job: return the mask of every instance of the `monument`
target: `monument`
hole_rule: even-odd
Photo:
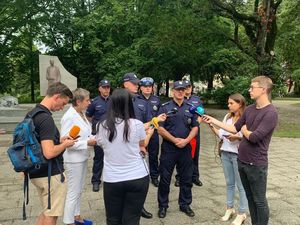
[[[39,55],[39,65],[40,87],[40,94],[41,96],[45,96],[48,86],[53,83],[57,82],[61,82],[67,85],[71,90],[75,90],[77,87],[77,78],[67,71],[64,67],[60,61],[57,56],[41,55]]]
[[[58,67],[54,65],[54,60],[50,60],[50,62],[49,60],[50,66],[47,67],[46,74],[46,78],[48,81],[48,87],[52,84],[57,82],[61,82],[61,76],[60,71]]]

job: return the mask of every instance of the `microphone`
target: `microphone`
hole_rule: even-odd
[[[204,108],[201,106],[195,107],[197,106],[192,106],[189,108],[189,112],[192,114],[196,114],[201,117],[204,115]]]
[[[172,114],[176,114],[178,111],[178,110],[176,107],[172,109],[165,114],[168,116]]]
[[[150,122],[150,128],[155,128],[156,130],[159,126],[158,122],[158,118],[157,117],[153,117]]]
[[[80,127],[76,125],[74,125],[69,132],[69,136],[74,139],[76,139],[78,136],[80,131]]]

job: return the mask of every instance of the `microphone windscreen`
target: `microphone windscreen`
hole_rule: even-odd
[[[203,116],[205,112],[203,107],[199,106],[196,108],[197,113],[202,116],[202,114]]]
[[[196,113],[196,109],[198,109],[194,106],[191,106],[189,109],[189,111],[191,114],[195,114]]]
[[[75,125],[74,125],[69,132],[69,136],[74,139],[75,138],[79,135],[80,129],[80,127]]]
[[[157,117],[153,117],[151,121],[151,124],[157,129],[159,126],[158,122],[158,118]]]

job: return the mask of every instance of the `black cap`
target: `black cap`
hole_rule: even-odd
[[[174,84],[174,89],[185,89],[186,87],[183,81],[179,80],[181,81],[175,81]]]
[[[128,73],[126,73],[123,77],[123,82],[125,82],[130,81],[130,82],[135,84],[139,84],[140,80],[138,79],[137,75],[132,72]]]
[[[192,85],[190,81],[189,80],[185,80],[183,81],[185,86],[188,87],[186,86],[191,86]]]
[[[109,81],[104,79],[105,80],[101,80],[99,83],[99,87],[102,86],[110,86],[110,82]]]

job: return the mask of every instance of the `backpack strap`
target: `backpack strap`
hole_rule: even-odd
[[[52,160],[49,160],[48,163],[48,207],[46,208],[51,209],[51,197],[50,193],[51,183],[51,178],[52,164]]]
[[[26,205],[28,205],[29,201],[29,175],[28,173],[24,173],[24,177],[23,190],[24,197],[23,204],[23,220],[26,220],[27,216],[26,215]]]

